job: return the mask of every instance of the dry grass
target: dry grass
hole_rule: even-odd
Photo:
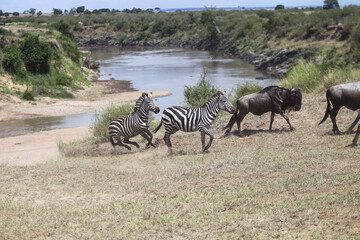
[[[280,116],[276,116],[273,127],[276,131],[268,132],[269,114],[259,117],[248,115],[244,121],[243,128],[248,136],[240,138],[234,134],[223,138],[221,128],[231,116],[226,116],[223,121],[217,121],[213,128],[216,138],[208,154],[201,153],[200,133],[177,133],[172,138],[175,155],[169,157],[162,139],[163,129],[154,136],[159,147],[144,150],[144,142],[140,143],[142,149],[131,152],[120,149],[113,150],[110,144],[98,146],[97,157],[83,156],[56,159],[37,166],[21,167],[0,166],[0,237],[6,239],[212,239],[360,239],[360,167],[359,163],[360,147],[344,147],[352,142],[353,135],[333,136],[329,120],[320,126],[316,125],[322,118],[326,107],[325,96],[304,95],[303,110],[288,115],[297,132],[289,132],[287,124]],[[345,130],[357,115],[353,111],[341,110],[338,118],[339,128]]]

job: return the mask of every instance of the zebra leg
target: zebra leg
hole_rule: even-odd
[[[211,145],[214,138],[213,134],[207,129],[205,128],[203,128],[200,130],[202,135],[201,138],[202,136],[202,140],[205,144],[205,134],[209,136],[210,138],[210,139],[207,145],[206,144],[205,148],[203,144],[203,152],[204,152],[209,149]]]
[[[146,145],[146,148],[149,148],[150,145],[154,147],[156,146],[152,143],[153,134],[152,136],[152,134],[147,128],[145,131],[140,133],[140,135],[144,137],[148,142]]]
[[[166,130],[165,134],[164,139],[165,142],[168,147],[168,153],[170,154],[174,153],[172,151],[172,144],[170,140],[170,136],[178,131],[177,129],[173,129],[170,131]]]
[[[201,138],[202,148],[204,151],[205,147],[205,133],[203,132],[201,132]]]
[[[133,145],[137,147],[137,148],[141,147],[138,145],[138,143],[130,141],[129,142],[129,138],[124,138],[124,143],[132,144]],[[128,149],[131,150],[131,149],[132,148]]]

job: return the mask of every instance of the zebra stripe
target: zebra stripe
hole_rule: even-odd
[[[137,148],[139,145],[135,142],[130,142],[128,138],[134,137],[140,134],[141,135],[148,140],[147,147],[151,144],[152,136],[151,132],[148,129],[149,125],[148,120],[149,111],[157,113],[161,110],[152,102],[151,95],[150,96],[144,92],[141,97],[137,100],[136,105],[132,114],[120,117],[116,119],[112,120],[108,128],[108,132],[110,136],[110,141],[113,146],[118,145],[123,146],[131,150],[130,147],[122,143],[121,138],[122,136],[124,139],[124,143],[134,144]],[[116,139],[116,142],[113,140]]]
[[[170,136],[179,130],[186,132],[200,131],[202,136],[202,141],[203,151],[206,151],[211,145],[213,138],[213,134],[209,130],[210,126],[220,110],[225,110],[229,112],[233,112],[234,108],[225,96],[224,92],[219,91],[211,97],[208,100],[202,107],[196,108],[186,108],[177,106],[173,106],[168,108],[163,111],[162,117],[160,125],[156,128],[154,132],[158,131],[162,124],[164,124],[165,130],[165,134],[164,139],[169,149],[170,154],[172,151],[171,146]],[[205,134],[210,136],[210,140],[207,146],[205,148]]]

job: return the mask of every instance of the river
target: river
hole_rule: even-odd
[[[170,91],[173,95],[157,99],[155,103],[162,110],[169,106],[178,105],[184,105],[184,96],[183,96],[185,85],[189,86],[193,86],[201,79],[201,75],[206,71],[208,80],[220,90],[227,90],[228,93],[239,84],[250,82],[258,84],[264,87],[273,84],[277,81],[273,79],[257,80],[257,78],[264,78],[263,74],[254,70],[254,67],[237,58],[226,56],[211,52],[176,48],[131,48],[123,49],[116,47],[98,47],[85,49],[91,51],[91,57],[95,60],[100,63],[99,71],[101,76],[98,80],[108,80],[112,78],[116,80],[130,80],[133,88],[140,91],[163,90]],[[82,114],[69,116],[40,118],[25,120],[18,120],[6,122],[0,122],[0,137],[16,136],[38,131],[62,128],[70,128],[91,125],[94,119],[94,114]],[[161,114],[157,114],[156,118],[159,119]]]

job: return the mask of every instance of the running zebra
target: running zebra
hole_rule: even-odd
[[[153,136],[149,129],[148,117],[149,111],[159,113],[160,109],[154,104],[151,98],[152,94],[142,93],[142,95],[137,101],[133,113],[129,115],[123,116],[113,120],[109,125],[108,130],[110,137],[110,141],[113,146],[117,145],[126,147],[130,151],[131,147],[127,145],[122,143],[121,137],[123,137],[123,143],[131,144],[139,148],[138,143],[129,141],[129,138],[134,137],[140,134],[142,136],[148,141],[146,147],[150,147],[148,146],[151,145],[155,147],[152,143]]]
[[[173,106],[165,109],[163,112],[161,122],[158,127],[154,130],[154,134],[159,130],[164,122],[165,132],[164,140],[168,148],[168,152],[172,155],[172,145],[170,140],[170,136],[175,133],[179,130],[186,132],[201,131],[201,136],[202,150],[205,151],[211,146],[214,137],[209,128],[219,111],[220,110],[225,110],[231,113],[234,113],[234,108],[225,95],[226,92],[217,91],[217,93],[210,97],[207,101],[202,107],[196,108],[186,108],[177,106]],[[205,146],[205,134],[210,137],[209,143]]]

